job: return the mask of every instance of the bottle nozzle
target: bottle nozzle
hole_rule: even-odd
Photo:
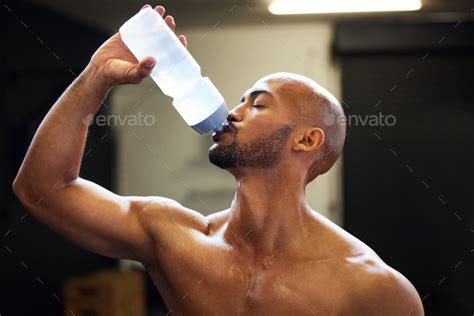
[[[229,123],[228,121],[224,121],[223,123],[215,128],[214,127],[214,131],[217,132],[215,133],[223,131],[228,125],[229,127]]]

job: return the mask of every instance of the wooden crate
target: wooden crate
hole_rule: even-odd
[[[71,278],[65,282],[64,289],[64,315],[73,316],[126,316],[131,315],[144,316],[146,311],[145,306],[145,283],[143,273],[136,271],[130,271],[124,272],[117,270],[103,270],[87,276]]]

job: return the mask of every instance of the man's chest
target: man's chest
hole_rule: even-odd
[[[330,297],[331,285],[323,282],[321,278],[315,277],[315,268],[308,263],[280,261],[274,262],[250,262],[239,257],[222,255],[217,257],[207,256],[195,259],[192,263],[187,263],[185,259],[179,263],[172,263],[163,266],[163,273],[167,283],[166,287],[156,284],[169,307],[195,314],[237,314],[241,313],[250,314],[291,314],[312,315],[322,313],[331,314],[331,301]],[[170,295],[164,295],[163,291],[168,291]],[[169,296],[169,303],[165,298]]]

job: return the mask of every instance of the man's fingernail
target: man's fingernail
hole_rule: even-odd
[[[153,68],[155,64],[155,61],[149,60],[145,62],[144,66],[147,68]]]

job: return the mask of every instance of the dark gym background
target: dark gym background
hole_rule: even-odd
[[[473,215],[474,199],[472,194],[474,109],[474,27],[471,1],[429,1],[427,10],[408,19],[395,16],[387,19],[373,16],[364,19],[356,17],[335,18],[336,28],[333,49],[334,58],[340,63],[342,72],[342,97],[347,114],[391,113],[397,117],[397,124],[388,130],[367,126],[349,126],[344,154],[344,228],[368,244],[388,263],[410,279],[420,294],[427,315],[472,315],[474,311],[472,296],[473,266]],[[11,184],[38,124],[60,94],[83,68],[94,51],[110,35],[42,5],[40,1],[4,1],[0,10],[2,24],[0,94],[2,115],[8,119],[1,124],[2,152],[0,230],[2,241],[0,252],[0,315],[58,315],[62,314],[61,287],[65,278],[90,272],[99,268],[117,266],[117,261],[87,252],[70,243],[27,215],[11,190]],[[82,176],[114,191],[115,143],[113,133],[98,144],[98,139],[107,132],[107,128],[94,126],[90,134],[87,147],[94,148],[94,155],[84,158]],[[148,279],[148,304],[155,315],[166,314],[166,309],[153,285]],[[166,2],[161,3],[189,15],[197,1]],[[443,13],[461,13],[462,20],[437,18]],[[218,1],[203,1],[217,11],[222,7]],[[285,23],[291,23],[295,18],[282,17]],[[39,275],[44,285],[37,281]]]
[[[415,284],[422,298],[426,315],[471,315],[474,309],[470,287],[474,278],[472,232],[474,200],[471,181],[474,171],[472,163],[474,159],[473,144],[474,93],[472,75],[474,68],[474,23],[465,23],[462,32],[453,32],[457,23],[408,23],[403,25],[391,23],[368,24],[364,23],[344,23],[338,26],[335,49],[342,61],[342,83],[346,114],[389,113],[397,117],[397,124],[388,130],[371,127],[349,127],[344,156],[345,228],[373,247],[384,260],[403,273]],[[446,34],[450,35],[441,46],[437,42]]]

